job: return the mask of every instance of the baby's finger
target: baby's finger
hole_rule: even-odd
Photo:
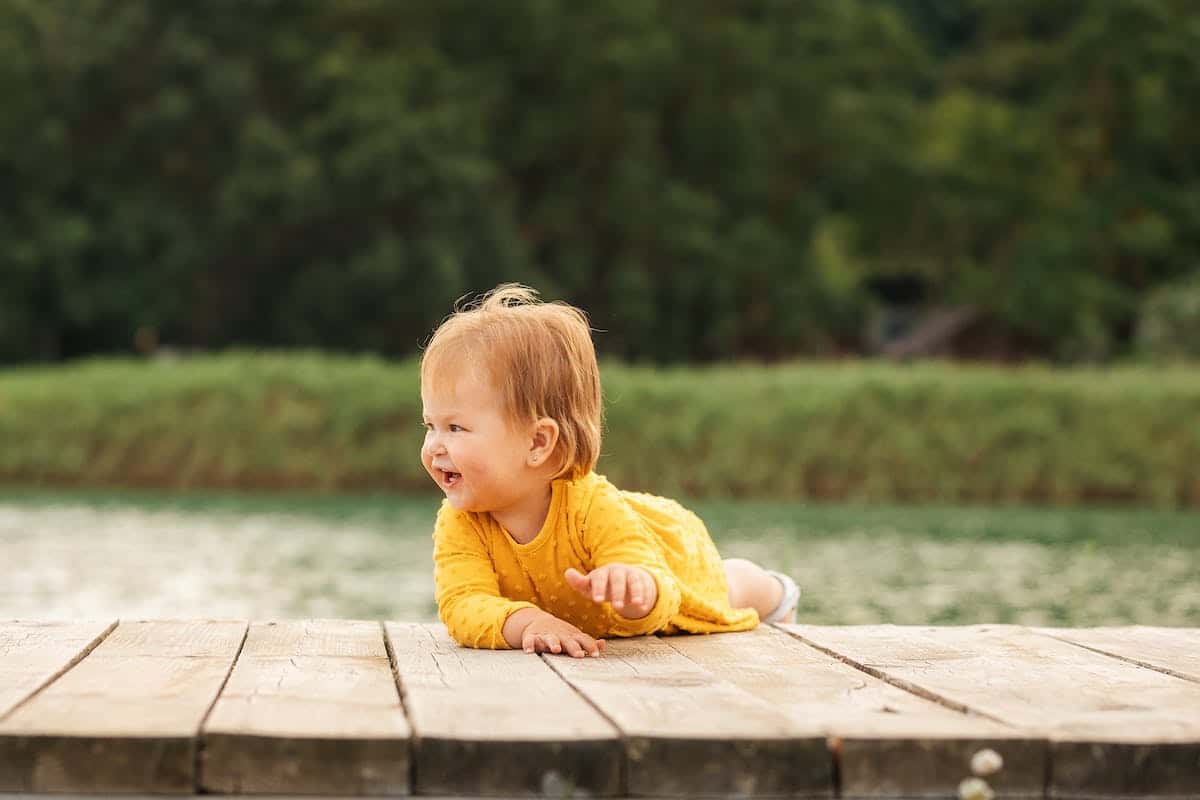
[[[642,574],[642,582],[643,601],[649,605],[651,598],[656,598],[656,585],[653,577],[648,574]]]
[[[571,567],[564,572],[564,576],[570,586],[575,590],[583,594],[588,595],[590,588],[590,582],[587,576],[575,568]]]
[[[629,598],[632,605],[637,606],[641,606],[647,594],[644,584],[645,576],[640,573],[634,572],[629,583]]]
[[[562,646],[559,637],[554,634],[545,634],[543,637],[552,653],[560,653],[562,650]]]
[[[537,643],[537,638],[536,634],[527,631],[522,638],[522,647],[525,653],[533,653],[536,651]]]
[[[590,575],[592,597],[593,601],[597,603],[604,602],[607,596],[609,576],[610,570],[603,568],[592,571]]]
[[[584,648],[581,645],[574,637],[567,637],[562,641],[567,654],[576,658],[581,658],[585,656]]]
[[[609,594],[614,608],[620,609],[625,607],[627,583],[625,570],[621,569],[614,569],[610,577]]]

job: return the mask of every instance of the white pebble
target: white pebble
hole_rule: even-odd
[[[964,780],[959,784],[958,793],[959,800],[993,800],[995,794],[988,783],[980,778],[969,778]]]
[[[1003,766],[1003,759],[994,749],[986,748],[978,751],[972,756],[970,764],[972,773],[977,776],[989,776],[999,771]]]

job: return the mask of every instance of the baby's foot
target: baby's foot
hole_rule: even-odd
[[[796,622],[796,608],[800,594],[800,589],[791,577],[783,573],[767,570],[769,574],[779,581],[782,588],[781,598],[776,608],[760,620],[765,623],[771,623],[775,622],[792,623]]]

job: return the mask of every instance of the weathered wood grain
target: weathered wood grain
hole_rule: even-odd
[[[802,643],[783,632],[765,626],[749,632],[706,636],[663,637],[663,641],[701,667],[760,698],[791,717],[801,731],[813,736],[826,736],[838,759],[842,798],[945,797],[954,795],[961,780],[970,775],[970,756],[986,746],[999,752],[1009,766],[1004,776],[992,784],[998,797],[1042,797],[1046,754],[1045,740],[978,715],[957,711],[897,688]]]
[[[203,730],[200,786],[207,791],[229,793],[364,795],[409,793],[409,731],[378,622],[309,620],[252,624],[240,657]]]
[[[254,625],[243,645],[244,623],[0,623],[0,791],[67,793],[273,792],[280,795],[398,793],[414,790],[427,796],[830,796],[840,775],[840,797],[954,797],[971,755],[985,745],[1004,755],[1004,769],[988,779],[999,797],[1037,796],[1043,784],[1050,797],[1200,798],[1200,687],[1196,628],[1030,629],[1008,626],[933,628],[780,626],[742,634],[613,640],[604,659],[582,659],[459,649],[440,626],[322,621]],[[389,644],[415,730],[407,729],[388,651]]]
[[[704,669],[656,637],[610,640],[603,658],[575,659],[549,656],[546,661],[619,727],[625,739],[629,795],[647,796],[761,796],[826,797],[832,794],[833,784],[830,757],[824,735],[796,721],[777,708]]]
[[[1190,797],[1200,794],[1200,686],[1087,650],[1017,626],[985,626],[929,628],[882,626],[835,628],[786,625],[784,629],[907,688],[1041,734],[1050,739],[1049,795],[1055,797],[1138,796]]]
[[[621,745],[616,730],[548,667],[541,658],[518,651],[485,651],[460,647],[450,639],[442,626],[387,622],[386,629],[414,736],[414,782],[417,793],[457,795],[546,794],[553,797],[577,794],[613,796],[621,792]]]
[[[0,621],[0,721],[17,706],[80,661],[106,636],[116,627],[116,621],[17,621]]]
[[[227,676],[245,634],[245,622],[123,622],[82,661],[0,722],[0,790],[31,792],[120,792],[191,793],[195,786],[196,738],[202,721]]]
[[[1172,628],[1141,626],[1078,629],[1062,628],[1036,628],[1038,632],[1120,658],[1188,680],[1200,683],[1200,628]]]

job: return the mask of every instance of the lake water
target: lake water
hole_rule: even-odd
[[[437,501],[423,498],[374,501],[338,500],[334,511],[301,503],[191,500],[182,506],[171,502],[43,496],[0,500],[0,550],[4,565],[0,587],[0,618],[354,618],[434,621],[430,534]],[[1200,515],[1123,512],[1090,518],[1050,511],[1018,517],[1005,510],[902,511],[771,507],[726,503],[708,508],[722,554],[746,557],[793,574],[804,589],[799,620],[819,624],[1008,622],[1053,625],[1145,624],[1200,626]]]

